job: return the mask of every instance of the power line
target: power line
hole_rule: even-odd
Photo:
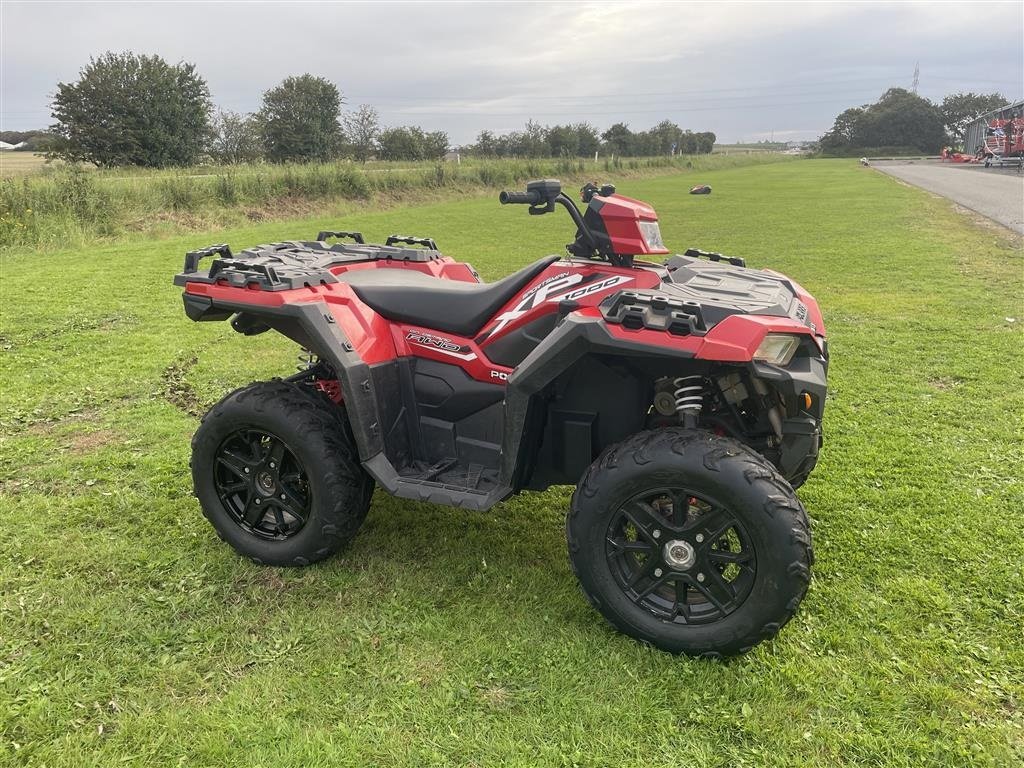
[[[718,105],[698,107],[683,105],[664,105],[658,109],[649,110],[629,109],[620,109],[612,111],[582,111],[575,109],[547,112],[539,112],[526,110],[515,112],[472,111],[470,110],[437,112],[388,110],[389,113],[413,116],[451,116],[480,115],[500,117],[560,115],[621,115],[666,113],[673,111],[690,112],[728,110],[738,107]],[[822,104],[836,104],[836,99],[829,100],[788,102],[750,103],[741,106],[754,109]]]
[[[803,91],[822,89],[834,89],[836,85],[869,84],[876,84],[881,87],[892,86],[901,78],[880,77],[868,79],[834,80],[829,81],[773,85],[769,86],[750,86],[693,90],[681,90],[649,92],[607,93],[587,95],[570,94],[553,96],[549,95],[516,94],[516,97],[533,101],[546,100],[554,100],[562,102],[574,100],[605,100],[652,96],[670,96],[715,94],[729,92],[741,92],[739,96],[729,98],[746,98],[742,92],[748,92],[755,96],[771,95],[779,89],[798,89]],[[350,101],[365,99],[387,102],[392,101],[429,101],[444,100],[491,101],[505,97],[495,97],[439,94],[425,95],[389,95],[352,93],[348,95]],[[971,83],[1001,84],[1017,87],[1023,84],[1021,80],[982,80],[970,78]],[[929,78],[933,82],[941,82],[962,84],[966,81],[962,78]]]
[[[716,101],[734,100],[744,101],[752,96],[767,98],[774,96],[797,96],[824,88],[837,97],[841,95],[847,96],[866,92],[867,84],[892,84],[893,79],[884,77],[864,78],[799,83],[689,90],[592,94],[588,95],[571,94],[561,95],[519,94],[512,96],[476,96],[437,94],[428,95],[398,94],[391,95],[350,93],[346,100],[349,105],[362,100],[368,100],[379,106],[401,101],[423,101],[427,102],[460,101],[475,103],[488,102],[505,102],[518,100],[531,102],[555,100],[573,107],[586,107],[613,100],[618,104],[624,99],[640,100],[646,97],[683,96],[710,96]],[[50,115],[49,109],[29,110],[0,110],[4,115],[17,116]],[[252,102],[248,100],[223,100],[217,102],[217,106],[251,108]],[[984,80],[969,78],[972,83],[1000,84],[1018,86],[1020,82],[1012,80]],[[858,83],[866,84],[864,89],[835,91],[835,85],[850,85]],[[930,78],[931,82],[964,83],[964,78]],[[802,92],[789,94],[780,91],[794,89]],[[919,66],[915,66],[915,75],[919,77]],[[719,96],[719,94],[734,93],[738,95]]]
[[[753,95],[763,98],[799,96],[803,94],[763,92],[749,95],[717,96],[715,91],[702,91],[709,96],[684,105],[674,104],[666,105],[667,108],[691,109],[705,109],[728,108],[735,102],[746,106]],[[540,100],[545,97],[522,96],[514,99],[508,98],[467,100],[446,105],[440,97],[421,97],[431,102],[430,106],[443,107],[456,114],[464,114],[463,108],[490,101],[500,108],[531,111],[533,100]],[[602,107],[610,103],[618,105],[622,111],[628,111],[631,105],[621,97],[609,96],[582,97],[578,103],[563,103],[566,112],[595,107]],[[868,98],[875,93],[861,89],[837,91],[829,89],[829,94],[834,100],[840,98],[851,98],[856,95]],[[50,115],[50,110],[0,110],[2,114],[10,116],[21,116]],[[416,105],[401,105],[387,111],[418,114]],[[374,106],[379,109],[387,107],[396,97],[375,100]],[[673,96],[686,95],[686,91],[645,94],[649,96]],[[652,100],[636,93],[637,106],[643,106]],[[217,102],[220,107],[237,105],[242,102]],[[807,95],[817,95],[808,90]],[[491,113],[485,109],[479,113]]]

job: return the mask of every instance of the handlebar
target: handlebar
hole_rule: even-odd
[[[499,196],[499,202],[504,205],[507,204],[521,204],[536,205],[542,203],[543,199],[538,191],[522,192],[514,192],[502,191]]]
[[[533,215],[541,215],[553,212],[558,205],[564,207],[576,226],[576,237],[574,242],[566,246],[571,255],[588,258],[604,258],[616,266],[632,266],[632,255],[613,254],[607,234],[600,241],[593,231],[589,228],[575,202],[562,191],[560,181],[556,179],[542,179],[528,182],[526,192],[516,192],[502,191],[499,195],[499,201],[502,205],[511,204],[529,204],[528,214]],[[583,202],[589,204],[595,195],[607,197],[615,193],[615,188],[611,185],[597,186],[591,182],[581,190]]]

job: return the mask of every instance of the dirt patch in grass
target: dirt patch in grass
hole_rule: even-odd
[[[25,434],[37,436],[49,436],[61,426],[71,423],[94,422],[98,420],[101,414],[101,410],[99,406],[80,409],[58,417],[44,417],[27,424],[24,428]]]
[[[95,451],[110,444],[121,439],[120,435],[114,431],[109,429],[101,429],[93,431],[80,433],[72,435],[68,446],[72,453],[80,455]]]
[[[511,693],[505,688],[501,686],[490,686],[481,691],[481,696],[486,703],[493,709],[503,709],[508,706],[511,698]]]
[[[186,378],[189,371],[197,364],[198,360],[195,355],[185,359],[171,364],[164,371],[161,377],[164,398],[171,404],[188,415],[200,418],[205,410],[198,396],[193,387]]]
[[[21,346],[26,346],[44,341],[49,347],[58,347],[66,341],[60,337],[91,331],[108,331],[119,330],[138,324],[138,318],[130,313],[116,313],[93,316],[79,316],[70,318],[56,327],[34,332],[19,338],[0,335],[0,347],[5,351],[12,351]]]
[[[263,600],[269,595],[278,595],[303,589],[309,586],[309,581],[304,578],[284,579],[276,568],[260,566],[241,572],[233,579],[225,593],[225,602],[232,605],[238,605],[246,603],[254,599]]]
[[[939,377],[930,377],[927,381],[930,387],[940,391],[948,391],[953,390],[962,385],[964,380],[960,377],[954,376],[943,376]]]

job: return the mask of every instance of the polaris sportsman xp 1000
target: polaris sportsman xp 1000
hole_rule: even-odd
[[[582,189],[583,212],[553,179],[500,195],[501,204],[523,204],[534,215],[565,208],[577,229],[565,256],[549,255],[494,283],[483,283],[470,265],[442,255],[431,239],[392,235],[383,245],[366,243],[359,232],[320,232],[316,239],[258,246],[235,254],[224,244],[187,254],[183,272],[176,276],[188,317],[197,321],[229,320],[236,331],[250,337],[274,329],[303,347],[306,362],[295,376],[245,386],[227,395],[206,414],[191,444],[194,493],[218,534],[244,556],[274,566],[306,565],[333,554],[356,534],[367,512],[375,485],[398,497],[485,511],[515,493],[566,483],[575,486],[566,526],[570,562],[589,601],[619,630],[668,651],[697,655],[737,654],[774,635],[793,616],[808,586],[813,557],[808,518],[794,491],[813,470],[821,444],[828,355],[822,318],[816,301],[794,281],[776,272],[746,268],[742,260],[692,249],[658,263],[649,258],[667,256],[654,208],[590,183]]]

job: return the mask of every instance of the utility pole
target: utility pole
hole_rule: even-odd
[[[913,78],[912,90],[914,94],[917,94],[918,90],[920,70],[919,72],[919,62],[915,62],[915,68]]]

